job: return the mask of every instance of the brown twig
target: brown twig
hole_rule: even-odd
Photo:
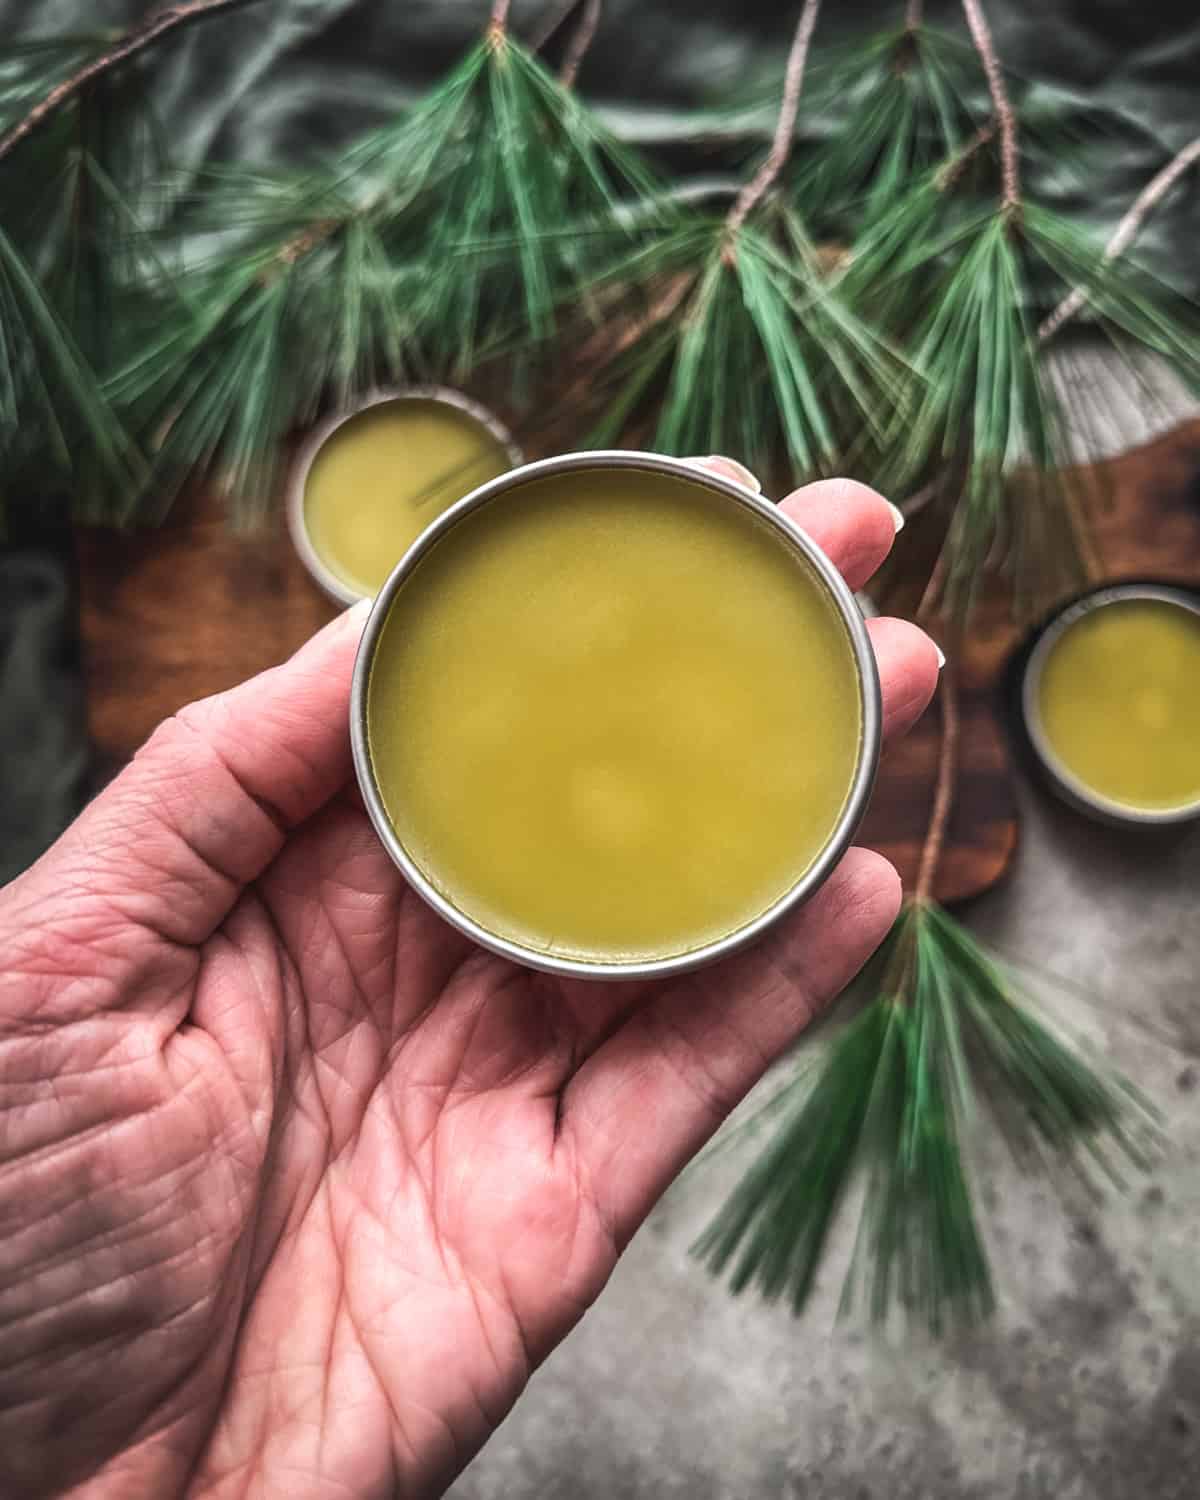
[[[977,152],[989,144],[995,137],[997,130],[996,120],[992,119],[982,124],[969,141],[952,156],[939,168],[936,179],[936,185],[939,191],[945,192],[954,186]]]
[[[918,30],[923,25],[924,9],[924,0],[908,0],[905,13],[905,30],[910,32]]]
[[[550,8],[538,30],[532,34],[527,44],[530,51],[536,54],[544,48],[578,4],[580,0],[560,0],[559,4]]]
[[[941,743],[931,816],[922,850],[913,899],[918,904],[928,903],[932,898],[935,879],[953,806],[957,773],[960,724],[957,685],[952,664],[948,660],[942,669],[939,684],[939,698],[942,718]]]
[[[802,84],[808,52],[820,7],[820,0],[805,0],[789,53],[780,112],[770,150],[762,165],[738,195],[726,220],[725,239],[728,248],[740,231],[749,215],[775,182],[786,164],[792,146]]]
[[[1200,161],[1200,136],[1179,151],[1143,188],[1118,224],[1103,253],[1103,261],[1109,262],[1119,257],[1134,242],[1148,216],[1192,166]],[[1085,287],[1079,286],[1068,293],[1039,326],[1038,339],[1044,344],[1087,305],[1089,294]]]
[[[560,74],[560,81],[565,89],[573,88],[581,64],[594,39],[599,23],[602,7],[602,0],[585,0],[582,16],[567,48]]]
[[[249,0],[185,0],[152,14],[123,34],[119,40],[57,85],[19,121],[0,137],[0,160],[4,159],[19,143],[96,78],[144,49],[178,27],[217,11],[252,2]]]
[[[1003,71],[984,12],[978,0],[963,0],[964,13],[984,70],[1000,135],[1002,186],[1002,211],[1010,215],[1020,212],[1019,150],[1016,117],[1008,93]]]
[[[315,222],[286,241],[275,256],[277,262],[284,265],[292,265],[317,246],[325,241],[345,223],[347,219],[340,217],[326,217]]]
[[[511,6],[511,0],[494,0],[488,27],[488,33],[493,41],[501,40],[506,34],[508,17]]]

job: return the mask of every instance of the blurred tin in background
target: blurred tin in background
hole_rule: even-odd
[[[1161,827],[1200,818],[1200,596],[1180,587],[1138,582],[1107,586],[1089,592],[1064,607],[1042,627],[1027,655],[1021,675],[1019,703],[1030,745],[1052,787],[1070,804],[1101,821],[1133,827]]]
[[[484,482],[521,464],[523,455],[501,422],[483,406],[454,390],[439,386],[415,386],[377,391],[352,408],[335,413],[312,430],[299,451],[290,478],[287,499],[288,526],[296,550],[319,587],[337,603],[347,605],[374,594],[415,538],[448,507]]]

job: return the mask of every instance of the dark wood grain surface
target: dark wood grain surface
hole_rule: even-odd
[[[181,505],[165,528],[137,535],[83,529],[79,535],[82,615],[91,733],[102,764],[113,767],[126,760],[161,720],[189,700],[222,690],[283,659],[335,613],[295,558],[281,520],[266,534],[250,537],[230,533],[214,500],[200,495]],[[943,901],[960,900],[989,888],[1002,876],[1017,847],[1018,825],[1010,751],[998,704],[998,680],[1020,634],[999,595],[983,600],[958,668],[962,694],[962,745],[959,790],[936,890]],[[1086,490],[1106,577],[1152,576],[1200,583],[1200,421],[1078,476]],[[889,856],[911,884],[929,812],[940,733],[935,709],[907,739],[888,752],[861,838]]]

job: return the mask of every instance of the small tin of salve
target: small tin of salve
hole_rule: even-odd
[[[438,409],[470,425],[503,456],[506,468],[515,469],[525,461],[523,453],[499,418],[482,404],[451,388],[432,384],[375,389],[351,406],[335,411],[312,428],[298,448],[289,475],[286,494],[286,517],[289,534],[297,555],[319,588],[335,603],[346,607],[375,592],[356,585],[336,570],[315,544],[307,511],[309,481],[314,465],[332,440],[357,419],[400,403],[410,403],[414,411],[419,407]],[[461,495],[478,487],[479,474],[467,472]],[[405,503],[402,485],[404,470],[398,463],[397,507]],[[393,553],[393,564],[400,555]]]
[[[1114,826],[1145,829],[1172,827],[1200,819],[1200,796],[1165,806],[1142,806],[1107,795],[1074,771],[1055,747],[1044,716],[1042,698],[1047,669],[1054,652],[1077,624],[1130,603],[1147,602],[1164,604],[1186,612],[1200,623],[1200,595],[1172,585],[1147,582],[1131,582],[1108,585],[1088,592],[1061,608],[1038,632],[1021,668],[1019,702],[1021,717],[1029,746],[1049,786],[1064,802],[1093,819]],[[1200,676],[1186,690],[1200,694]],[[1200,769],[1200,742],[1194,746],[1197,765]],[[1112,727],[1125,730],[1126,723]]]

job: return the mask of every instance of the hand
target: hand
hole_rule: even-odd
[[[364,616],[361,606],[327,628],[284,665],[170,719],[37,865],[0,893],[0,1490],[10,1500],[75,1491],[90,1497],[375,1497],[436,1494],[488,1439],[537,1365],[595,1298],[649,1207],[745,1092],[862,964],[893,922],[900,897],[897,875],[881,857],[854,849],[819,893],[753,949],[679,981],[606,985],[548,978],[481,951],[438,919],[406,886],[379,844],[351,787],[347,723],[350,670]],[[892,513],[872,491],[840,481],[801,489],[785,505],[858,588],[884,559],[893,539]],[[870,624],[883,684],[885,733],[900,733],[927,704],[938,676],[934,646],[913,625],[885,619]]]

